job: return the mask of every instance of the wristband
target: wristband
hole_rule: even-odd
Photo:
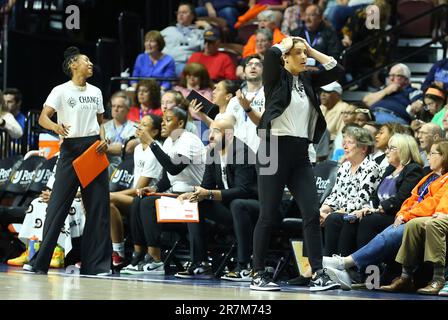
[[[209,200],[213,200],[214,198],[214,196],[212,190],[209,190],[209,198],[208,196]]]
[[[244,109],[244,111],[247,113],[249,113],[253,110],[250,106],[248,109]]]

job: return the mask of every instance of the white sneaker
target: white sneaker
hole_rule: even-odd
[[[153,261],[152,262],[145,264],[142,267],[142,273],[144,274],[161,275],[165,275],[165,271],[164,264],[162,261],[157,262]]]
[[[339,269],[328,267],[324,267],[326,268],[326,272],[332,281],[336,282],[340,284],[342,289],[345,290],[351,290],[351,279],[348,273],[345,269],[343,270],[337,270]]]
[[[333,268],[339,270],[345,270],[345,266],[343,257],[339,256],[340,255],[333,254],[333,257],[323,256],[323,260],[322,262],[323,268]]]

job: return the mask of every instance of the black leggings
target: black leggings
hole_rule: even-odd
[[[382,232],[385,228],[392,224],[394,220],[394,216],[375,213],[367,215],[360,221],[357,220],[355,223],[350,223],[343,220],[343,214],[337,213],[332,213],[326,218],[324,228],[325,240],[324,255],[329,256],[335,254],[339,254],[343,256],[348,256],[368,243],[378,234]]]
[[[257,155],[257,163],[258,185],[260,204],[260,215],[254,231],[253,247],[254,251],[254,271],[264,270],[266,256],[268,251],[271,231],[273,225],[278,219],[277,214],[284,190],[286,184],[294,198],[302,214],[303,224],[304,243],[313,272],[322,268],[322,239],[319,218],[319,205],[314,176],[308,155],[308,143],[306,139],[287,136],[280,136],[278,140],[278,151],[274,150],[276,137],[272,137],[268,143],[262,139]],[[265,171],[270,166],[275,170]],[[267,154],[270,158],[266,159]]]

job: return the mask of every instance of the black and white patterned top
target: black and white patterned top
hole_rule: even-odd
[[[364,205],[368,203],[372,193],[376,190],[381,178],[381,170],[377,163],[369,157],[366,157],[357,170],[355,174],[351,174],[351,163],[348,161],[344,162],[338,170],[335,184],[329,196],[325,200],[323,204],[331,207],[335,211],[341,211],[350,212],[361,209]]]

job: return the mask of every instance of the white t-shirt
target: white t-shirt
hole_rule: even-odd
[[[144,150],[142,144],[138,144],[134,150],[134,174],[133,187],[135,188],[139,179],[141,176],[153,179],[151,180],[150,186],[155,185],[160,179],[162,172],[163,168],[158,161],[149,146]],[[159,146],[161,146],[160,142],[156,141]]]
[[[245,143],[256,153],[258,149],[260,143],[260,139],[257,133],[256,129],[257,127],[251,120],[240,104],[237,97],[233,97],[229,102],[225,114],[232,115],[235,119],[234,131],[234,135],[239,139]],[[260,89],[254,92],[250,92],[244,91],[243,92],[248,100],[253,99],[250,105],[252,109],[258,112],[263,113],[265,109],[265,99],[263,87],[260,88]]]
[[[221,172],[222,180],[224,185],[224,189],[229,189],[228,182],[228,178],[226,169],[227,165],[227,154],[223,155],[220,154],[220,158]]]
[[[173,142],[172,138],[168,136],[163,145],[163,150],[172,160],[178,154],[187,157],[191,162],[182,172],[174,176],[168,173],[167,174],[172,187],[171,192],[189,192],[194,191],[194,187],[201,184],[205,168],[205,164],[206,150],[201,140],[195,135],[185,130],[178,139]]]
[[[100,129],[97,119],[97,114],[104,113],[103,99],[100,89],[90,84],[86,83],[85,89],[82,90],[71,81],[70,81],[55,87],[51,92],[47,98],[44,105],[51,107],[57,112],[58,123],[71,126],[67,138],[83,137],[99,135]]]
[[[297,76],[293,76],[293,88],[291,94],[291,99],[290,104],[279,117],[276,118],[271,121],[272,126],[271,127],[272,134],[278,136],[291,136],[304,138],[308,138],[309,121],[311,114],[311,106],[307,97],[303,83],[299,80]]]

